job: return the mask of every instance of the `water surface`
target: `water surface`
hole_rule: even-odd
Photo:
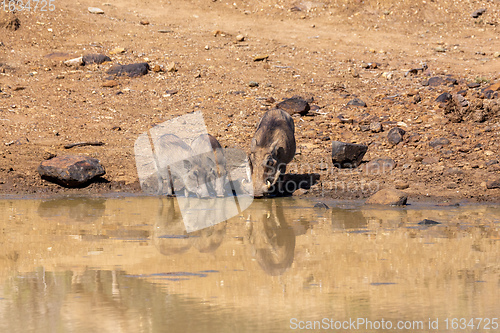
[[[254,201],[250,208],[225,222],[187,235],[175,199],[148,197],[106,199],[0,200],[0,332],[272,332],[307,331],[394,332],[399,322],[413,328],[405,331],[438,332],[456,331],[451,328],[453,319],[490,318],[490,330],[485,328],[486,321],[458,328],[459,332],[496,331],[493,318],[500,318],[500,207],[484,205],[460,207],[374,208],[356,205],[331,204],[332,209],[313,208],[314,202],[290,198]],[[442,223],[427,227],[417,224],[426,218]],[[337,331],[338,325],[351,325]]]

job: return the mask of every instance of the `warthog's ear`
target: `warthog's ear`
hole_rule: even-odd
[[[191,170],[192,166],[192,165],[191,161],[187,160],[183,160],[184,168],[187,170]]]
[[[276,156],[279,161],[280,159],[280,161],[284,159],[284,156],[285,152],[283,147],[279,147],[276,152]]]
[[[251,142],[251,151],[252,151],[256,148],[257,142],[255,138],[253,138]]]

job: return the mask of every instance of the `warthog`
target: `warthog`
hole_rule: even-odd
[[[224,197],[224,187],[227,179],[226,162],[222,147],[216,138],[209,134],[201,134],[190,144],[195,154],[198,154],[203,164],[201,165],[206,169],[207,183],[210,192],[215,193],[217,197]]]
[[[197,197],[202,198],[210,197],[206,184],[206,171],[201,160],[187,144],[174,134],[163,134],[154,143],[156,163],[158,167],[159,187],[160,194],[173,195],[174,185],[178,184],[184,187],[186,196],[193,192]]]
[[[258,125],[253,140],[252,138],[251,147],[250,161],[252,173],[252,178],[254,190],[254,197],[261,197],[269,193],[269,189],[277,183],[280,175],[285,173],[287,163],[291,162],[295,154],[296,148],[294,133],[294,123],[292,117],[286,112],[280,109],[274,109],[265,113]]]

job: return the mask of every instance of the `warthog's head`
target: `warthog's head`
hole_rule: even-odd
[[[261,197],[269,193],[271,187],[275,185],[281,173],[280,169],[282,157],[284,154],[284,149],[281,147],[277,147],[278,141],[276,141],[269,147],[257,147],[255,139],[252,139],[252,151],[249,158],[252,176],[252,180],[254,189],[254,197]]]
[[[182,177],[185,188],[189,193],[193,193],[199,198],[206,198],[210,197],[210,195],[207,186],[207,170],[201,163],[198,158],[193,158],[182,161],[184,169],[184,173]]]

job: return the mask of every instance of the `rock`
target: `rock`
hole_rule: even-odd
[[[166,69],[167,72],[177,72],[178,69],[177,68],[175,62],[171,62],[167,64]]]
[[[285,111],[292,115],[295,114],[299,114],[303,116],[303,115],[307,114],[310,109],[310,106],[308,102],[304,99],[298,96],[294,96],[294,97],[286,99],[276,105],[276,107]]]
[[[347,105],[348,106],[352,106],[367,107],[367,104],[365,102],[358,98],[354,98],[354,99],[348,102]]]
[[[151,23],[149,21],[145,20],[141,20],[140,23],[142,25],[148,25]]]
[[[104,14],[104,11],[102,9],[95,7],[88,7],[88,11],[93,14]]]
[[[77,58],[76,58],[64,61],[64,64],[69,67],[76,67],[84,65],[83,58],[84,57],[79,57]]]
[[[388,132],[387,139],[390,144],[395,145],[396,145],[403,141],[403,137],[406,132],[406,131],[398,127],[394,127]]]
[[[440,224],[442,223],[433,220],[427,219],[425,219],[421,221],[417,224],[421,225],[430,226]]]
[[[367,199],[365,203],[367,204],[390,205],[399,206],[406,205],[407,201],[407,197],[408,197],[406,193],[402,191],[394,189],[382,189],[377,192]]]
[[[259,85],[259,83],[254,81],[250,81],[248,85],[250,86],[248,87],[258,87]]]
[[[162,67],[160,65],[156,64],[157,65],[153,66],[152,70],[156,73],[161,72],[163,71]]]
[[[446,103],[452,100],[452,95],[450,93],[444,92],[446,93],[443,93],[436,98],[435,101],[441,103]]]
[[[118,47],[114,49],[109,52],[112,55],[116,54],[120,54],[125,53],[126,50],[125,49],[121,47]]]
[[[489,86],[484,89],[485,91],[487,90],[496,91],[500,91],[500,82],[496,82],[498,83],[495,83]]]
[[[259,56],[255,56],[253,60],[254,62],[267,60],[269,56],[267,55],[257,55]]]
[[[439,46],[435,48],[436,53],[437,52],[439,52],[443,53],[447,51],[447,49],[445,47]]]
[[[423,82],[422,85],[427,86],[435,86],[444,85],[446,82],[443,78],[439,77],[432,77],[428,80]]]
[[[87,54],[82,57],[83,63],[84,65],[91,64],[101,64],[105,62],[110,62],[111,60],[108,56],[101,54]]]
[[[46,179],[64,186],[71,187],[77,187],[86,185],[95,177],[103,176],[106,173],[104,168],[97,159],[85,156],[69,155],[65,155],[63,156],[55,157],[48,160],[44,160],[38,167],[38,171],[42,178]]]
[[[467,87],[473,89],[471,88],[476,88],[480,87],[480,84],[476,82],[470,82],[472,83],[468,83],[467,86]]]
[[[142,76],[148,73],[149,67],[148,63],[134,63],[136,64],[120,65],[115,65],[108,70],[107,73],[108,74],[120,76],[123,75],[127,75],[130,77]]]
[[[474,18],[477,18],[482,15],[482,14],[486,12],[486,8],[482,8],[477,10],[476,10],[470,15]]]
[[[332,161],[334,165],[338,168],[350,168],[357,167],[362,160],[368,148],[369,147],[365,145],[348,143],[337,141],[332,141]]]
[[[172,89],[168,90],[166,90],[165,93],[164,97],[165,95],[165,97],[169,97],[178,93],[178,90]]]
[[[0,8],[0,28],[5,28],[5,29],[14,31],[19,29],[21,24],[19,18],[16,17],[13,12],[9,11],[4,11],[5,6],[9,6],[8,1],[2,4],[4,8]]]
[[[396,163],[393,159],[389,158],[377,158],[367,163],[364,167],[364,169],[365,173],[373,175],[374,174],[382,174],[388,172],[389,172],[395,168],[396,164]]]
[[[500,188],[500,178],[496,180],[491,180],[486,183],[486,188],[489,189],[496,189]]]
[[[314,207],[315,208],[320,208],[329,209],[329,206],[322,202],[319,202],[315,204]]]
[[[454,189],[458,187],[457,183],[453,182],[447,182],[449,183],[445,183],[447,184],[445,185],[447,189]]]
[[[245,36],[241,34],[240,34],[236,36],[236,41],[239,41],[240,42],[245,40]]]
[[[119,83],[115,80],[107,80],[109,81],[105,81],[102,85],[102,87],[108,87],[110,88],[118,86]]]
[[[403,190],[409,188],[409,183],[408,183],[404,181],[395,181],[394,184],[395,188],[399,190]]]
[[[382,131],[382,126],[380,122],[373,122],[371,123],[370,124],[370,128],[371,132],[376,133],[378,133]]]
[[[446,138],[440,137],[442,138],[439,138],[432,140],[429,142],[429,146],[434,148],[438,147],[439,148],[443,146],[449,145],[450,143],[450,141]]]

